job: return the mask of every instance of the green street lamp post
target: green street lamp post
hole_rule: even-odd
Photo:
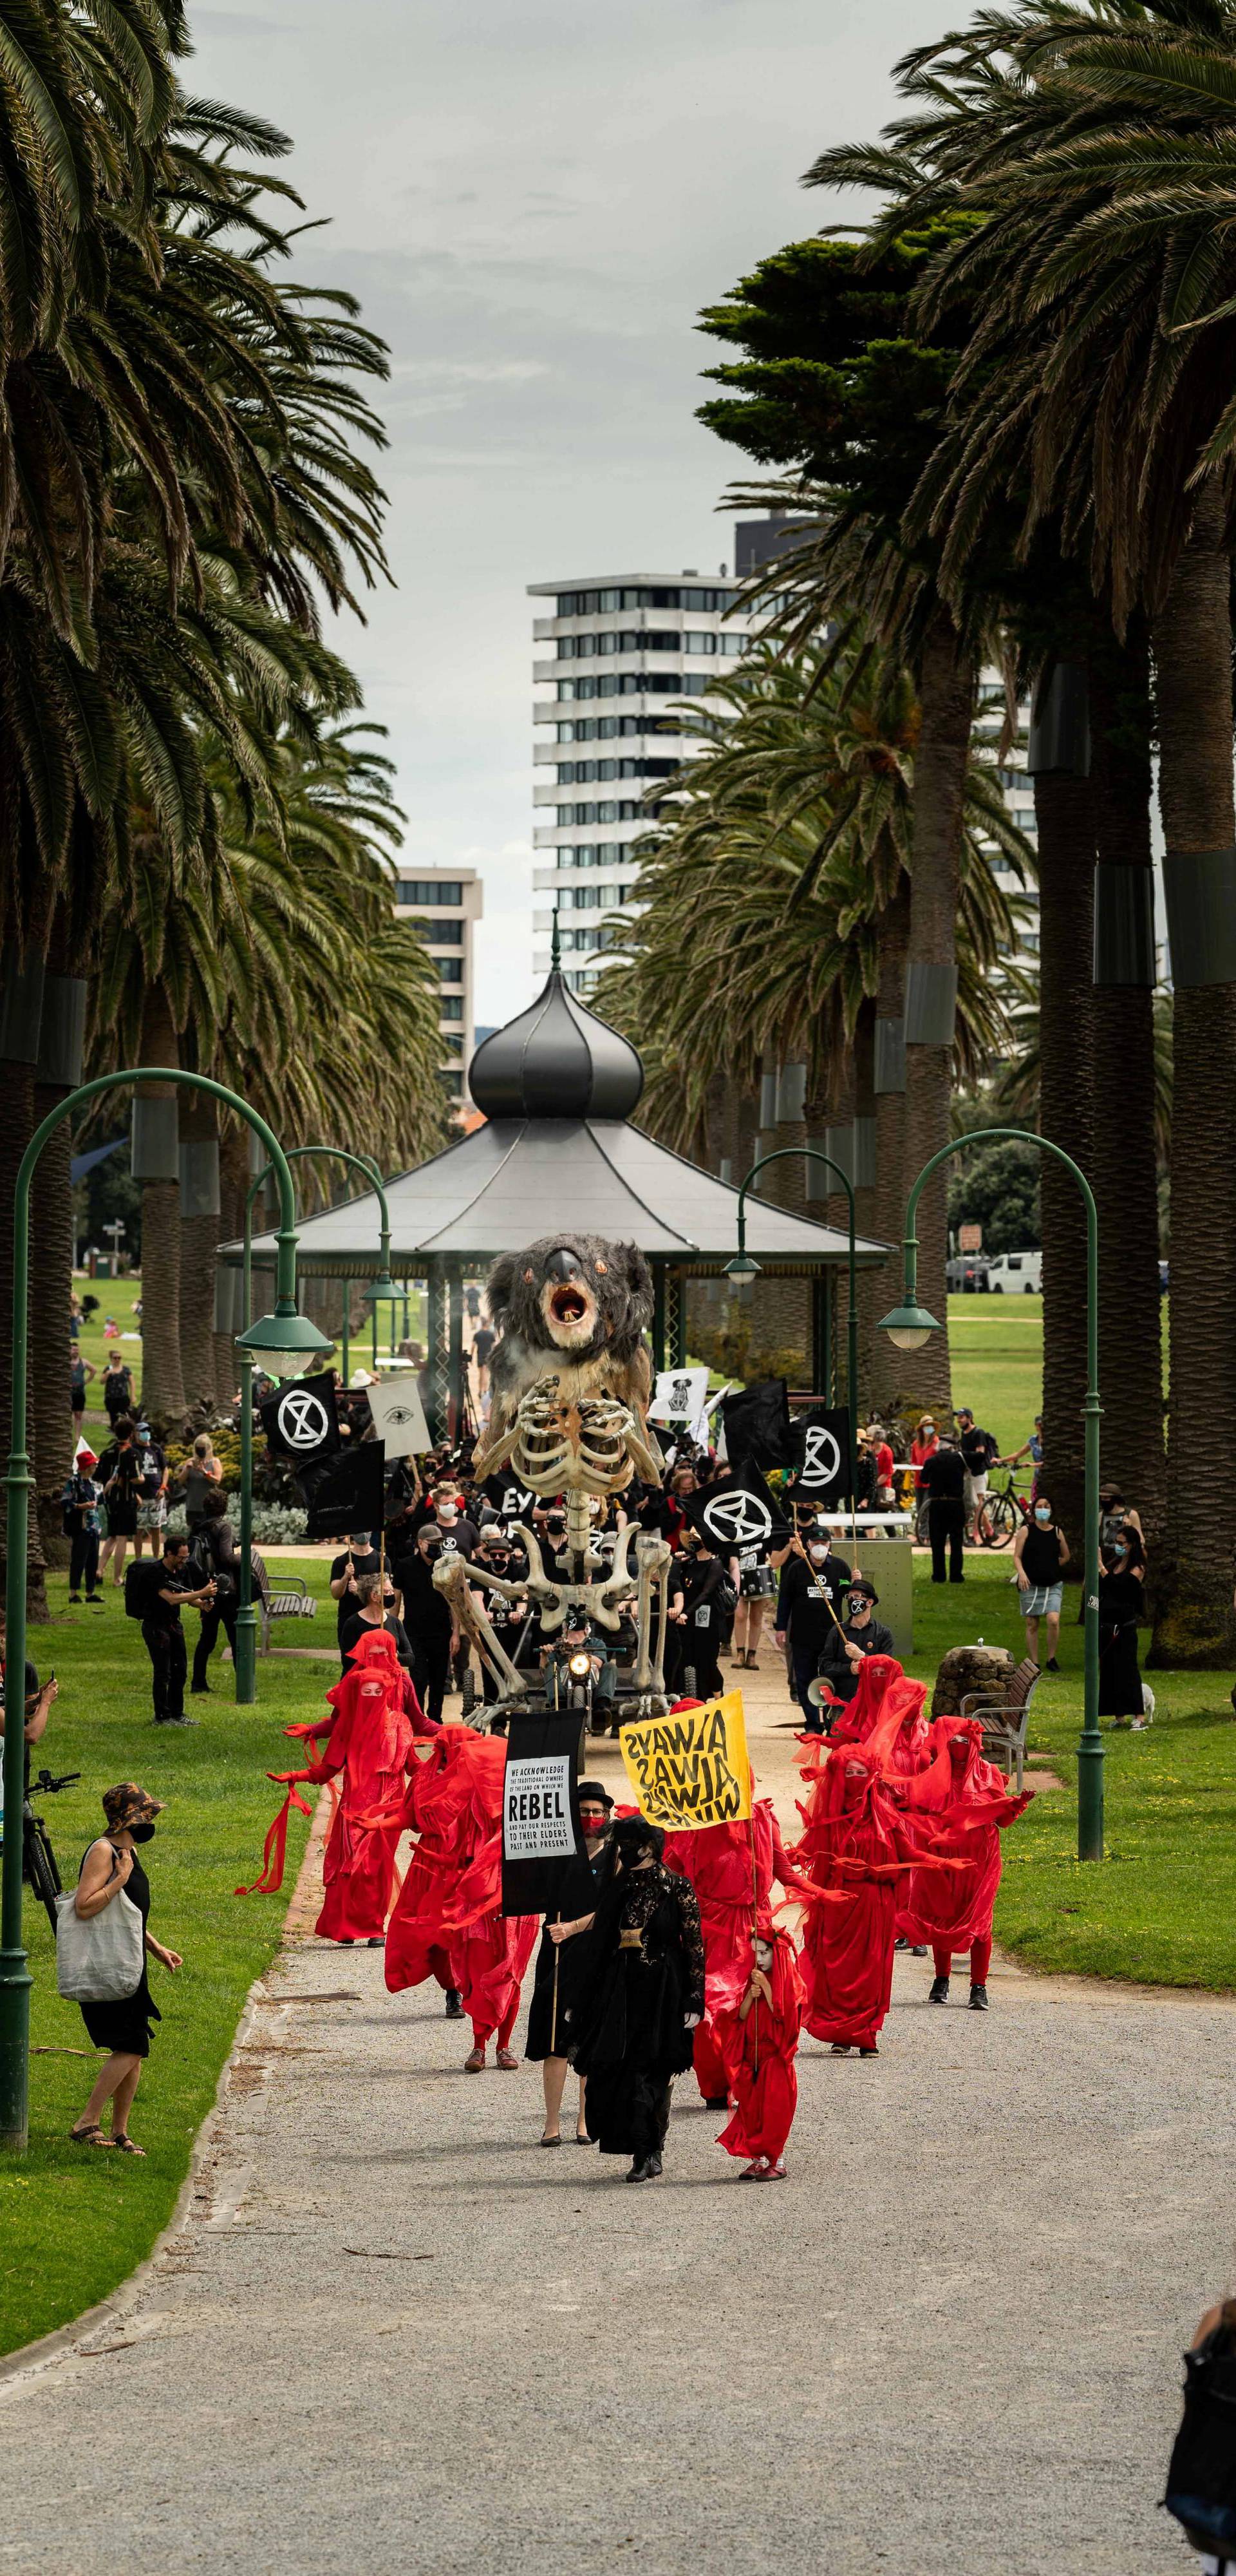
[[[237,1093],[208,1077],[176,1068],[156,1066],[101,1076],[76,1088],[49,1113],[32,1135],[17,1174],[13,1212],[13,1306],[11,1322],[12,1441],[7,1470],[6,1668],[13,1680],[3,1751],[4,1810],[7,1821],[0,1888],[0,2144],[24,2153],[28,2129],[29,1977],[22,1941],[22,1816],[25,1770],[24,1729],[20,1721],[26,1653],[27,1539],[32,1478],[27,1442],[27,1362],[29,1331],[30,1198],[33,1175],[43,1150],[56,1128],[102,1092],[149,1082],[202,1091],[240,1116],[259,1134],[272,1159],[280,1195],[276,1311],[243,1339],[273,1366],[294,1374],[312,1352],[325,1346],[322,1335],[296,1309],[296,1211],[291,1172],[281,1146],[265,1120]]]
[[[252,1237],[254,1204],[258,1194],[277,1167],[271,1161],[253,1178],[246,1198],[243,1255],[243,1308],[245,1329],[237,1341],[241,1369],[240,1398],[240,1575],[234,1663],[236,1705],[252,1705],[256,1699],[257,1616],[253,1598],[252,1569],[253,1471],[253,1379],[255,1362],[261,1362],[263,1346],[260,1337],[277,1318],[267,1318],[252,1323]],[[378,1195],[381,1219],[381,1273],[369,1295],[397,1295],[389,1273],[390,1215],[378,1165],[370,1159],[334,1146],[302,1145],[286,1150],[287,1164],[298,1159],[336,1159],[360,1171]],[[315,1347],[320,1353],[330,1347],[325,1337],[318,1335]],[[350,1282],[344,1282],[345,1298],[350,1292]],[[346,1355],[347,1327],[345,1319],[344,1344]]]
[[[821,1149],[804,1145],[777,1149],[758,1159],[748,1171],[739,1189],[737,1219],[738,1249],[736,1258],[725,1265],[725,1272],[742,1292],[761,1274],[761,1267],[746,1251],[746,1196],[757,1176],[769,1165],[781,1159],[802,1158],[823,1164],[835,1177],[845,1194],[848,1213],[848,1271],[849,1293],[847,1333],[847,1377],[849,1424],[849,1461],[851,1498],[855,1498],[858,1382],[856,1276],[856,1212],[853,1182],[842,1166]]]
[[[916,1216],[922,1189],[938,1166],[970,1143],[1017,1140],[1054,1154],[1072,1174],[1084,1198],[1087,1230],[1087,1326],[1088,1382],[1084,1406],[1085,1458],[1084,1607],[1084,1719],[1078,1750],[1078,1860],[1097,1861],[1104,1857],[1104,1750],[1098,1722],[1099,1672],[1098,1606],[1100,1442],[1101,1404],[1098,1385],[1098,1222],[1095,1198],[1086,1177],[1072,1157],[1053,1141],[1021,1128],[994,1127],[970,1131],[941,1148],[925,1165],[910,1190],[906,1215],[903,1301],[880,1322],[896,1347],[909,1351],[923,1346],[940,1324],[918,1301]]]

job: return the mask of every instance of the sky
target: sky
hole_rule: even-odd
[[[380,466],[390,501],[386,540],[395,585],[372,598],[364,628],[345,618],[334,639],[359,675],[368,713],[388,728],[407,825],[402,865],[475,866],[486,882],[477,953],[477,1020],[505,1020],[531,998],[532,581],[732,565],[732,521],[716,507],[743,460],[695,421],[700,371],[718,351],[694,330],[696,313],[782,244],[854,214],[853,203],[801,187],[801,173],[829,143],[873,136],[896,106],[890,71],[900,52],[970,15],[960,0],[261,0],[259,7],[191,6],[195,56],[183,67],[186,88],[260,112],[294,141],[280,168],[324,226],[302,242],[297,277],[350,289],[391,350],[391,383],[377,392],[390,443]]]

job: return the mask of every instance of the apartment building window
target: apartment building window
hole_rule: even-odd
[[[440,979],[443,983],[461,984],[463,980],[462,959],[457,957],[449,957],[436,960]]]
[[[697,612],[722,613],[735,605],[739,595],[733,588],[682,588],[678,586],[644,586],[556,594],[556,612],[559,618],[615,613],[638,608],[684,608]]]
[[[463,886],[458,883],[398,879],[396,886],[397,901],[401,905],[460,908],[463,901]]]
[[[464,1008],[462,996],[443,995],[440,1002],[440,1015],[444,1021],[462,1021]]]
[[[464,942],[464,926],[462,921],[445,918],[437,920],[421,918],[415,921],[412,926],[416,927],[433,946],[462,946]]]

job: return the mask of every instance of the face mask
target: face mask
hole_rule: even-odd
[[[808,1552],[813,1563],[824,1563],[830,1551],[826,1545],[818,1543],[811,1543]]]
[[[1117,1561],[1125,1556],[1128,1552],[1125,1544],[1118,1543],[1113,1546],[1112,1555]]]
[[[432,1564],[441,1556],[441,1545],[430,1545],[423,1550],[422,1554],[426,1562]]]
[[[601,1837],[607,1829],[607,1817],[603,1814],[586,1814],[581,1815],[581,1826],[585,1837],[595,1839]]]
[[[146,1821],[132,1826],[130,1829],[132,1841],[136,1844],[145,1844],[153,1839],[155,1832],[154,1822]]]
[[[1049,1508],[1038,1506],[1035,1510],[1035,1521],[1044,1526],[1050,1522],[1051,1515]]]
[[[457,1507],[453,1505],[440,1505],[437,1510],[437,1517],[442,1526],[450,1526],[458,1519]]]

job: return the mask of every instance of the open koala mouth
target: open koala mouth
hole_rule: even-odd
[[[593,1319],[593,1301],[588,1291],[577,1282],[567,1281],[555,1285],[545,1293],[544,1310],[551,1333],[557,1338],[575,1340],[582,1331],[590,1333]]]

